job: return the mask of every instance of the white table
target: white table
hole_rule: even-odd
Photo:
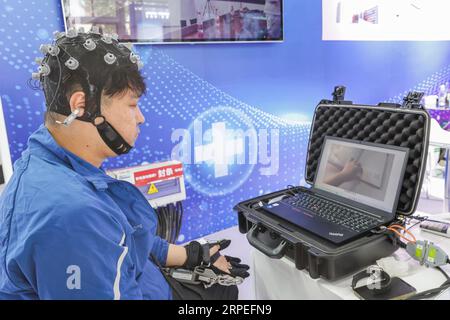
[[[262,253],[255,249],[252,249],[251,258],[252,269],[254,276],[253,284],[255,297],[257,300],[262,299],[285,299],[289,300],[293,299],[306,300],[316,299],[318,300],[357,299],[351,288],[352,276],[337,281],[331,282],[321,279],[312,279],[309,275],[307,271],[296,269],[294,263],[286,258],[278,260],[269,258]],[[440,286],[446,279],[438,270],[424,267],[419,265],[418,262],[409,257],[402,248],[393,254],[397,258],[403,261],[407,261],[412,269],[408,276],[400,277],[414,287],[420,292]],[[419,227],[414,227],[413,232],[418,239],[426,239],[433,242],[450,254],[450,239],[420,231]],[[450,275],[450,266],[446,266],[442,268]],[[450,295],[441,295],[450,299]]]

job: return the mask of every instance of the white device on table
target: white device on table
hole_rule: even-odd
[[[450,238],[450,223],[441,222],[433,221],[423,221],[420,225],[421,230],[424,231]]]

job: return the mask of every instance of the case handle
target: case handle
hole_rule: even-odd
[[[258,230],[261,226],[259,224],[255,224],[250,230],[247,234],[246,236],[250,244],[257,249],[266,255],[270,257],[270,258],[279,259],[284,255],[285,250],[287,246],[287,242],[285,240],[281,240],[280,244],[277,247],[273,248],[267,245],[261,241],[257,239]]]

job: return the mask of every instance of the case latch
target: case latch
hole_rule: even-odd
[[[424,93],[422,92],[409,92],[407,96],[402,100],[404,100],[403,104],[400,108],[413,109],[424,109],[424,107],[421,103]]]
[[[333,100],[323,100],[319,103],[322,104],[332,104],[337,105],[335,104],[342,105],[351,105],[354,103],[351,101],[345,101],[346,86],[339,85],[337,87],[336,85],[332,94]]]
[[[352,101],[345,101],[345,99],[346,87],[344,86],[338,85],[337,87],[336,85],[332,94],[333,98],[333,102],[336,104],[340,104],[351,105],[352,103]]]

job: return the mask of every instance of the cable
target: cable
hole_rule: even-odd
[[[166,228],[166,239],[169,241],[171,241],[171,237],[172,221],[172,217],[171,204],[168,204],[166,207],[166,219],[167,223]]]
[[[174,241],[175,243],[178,238],[179,233],[179,229],[181,225],[180,222],[180,218],[179,218],[181,213],[180,210],[179,206],[179,202],[178,201],[175,205],[176,214],[175,223]]]
[[[393,232],[399,236],[401,238],[407,241],[408,242],[415,242],[417,241],[415,237],[409,230],[402,226],[397,224],[395,224],[388,226],[387,229]],[[403,235],[399,230],[400,230],[407,234],[412,238],[410,239],[408,238]]]
[[[165,216],[166,216],[165,212],[165,208],[164,207],[160,207],[159,209],[158,207],[158,212],[160,220],[160,232],[159,236],[164,239],[168,239],[166,237],[166,220]]]
[[[419,223],[423,221],[433,221],[426,217],[413,216],[408,218],[408,220],[416,220],[419,222],[407,228],[402,225],[398,224],[393,224],[386,227],[381,226],[379,231],[372,230],[372,233],[376,234],[380,234],[387,231],[391,231],[399,237],[405,240],[409,243],[413,242],[414,243],[417,241],[414,235],[409,230],[413,227]],[[439,266],[435,268],[442,273],[446,279],[446,280],[442,285],[437,288],[432,289],[428,290],[418,293],[411,297],[407,298],[407,300],[413,300],[428,299],[437,295],[441,293],[445,290],[450,288],[450,276]],[[408,245],[401,241],[398,241],[400,247],[406,249]],[[450,258],[447,258],[447,264],[450,264]],[[404,234],[408,234],[411,238],[405,237]],[[400,232],[403,231],[403,234]]]
[[[380,230],[376,230],[372,229],[369,231],[374,234],[381,234],[386,233],[387,229],[388,228],[384,226],[380,226],[379,229]]]
[[[419,221],[414,224],[408,227],[407,230],[409,230],[413,228],[422,222],[423,221]]]
[[[447,289],[450,288],[450,280],[446,280],[440,287],[428,290],[418,293],[415,295],[407,299],[408,300],[414,300],[427,299],[437,295],[438,294]]]
[[[435,268],[437,269],[445,276],[447,280],[450,280],[450,276],[444,271],[446,270],[444,270],[440,267],[439,266]]]
[[[170,240],[172,244],[174,242],[174,238],[176,231],[177,226],[176,221],[177,216],[176,215],[176,208],[173,202],[169,205],[170,207]]]
[[[446,279],[442,285],[437,288],[435,288],[418,293],[413,296],[408,298],[407,300],[413,300],[428,299],[437,295],[446,289],[450,288],[450,277],[441,267],[437,266],[436,269],[441,272]],[[408,230],[411,228],[405,228],[404,226],[393,224],[385,229],[391,231],[396,234],[401,238],[409,242],[416,242],[416,237]],[[411,236],[412,239],[408,239],[397,230],[401,230]],[[413,219],[420,220],[419,223],[423,221],[428,220],[427,217],[416,217]],[[400,241],[400,245],[402,248],[406,248],[406,244]],[[447,257],[447,263],[450,263],[450,259]]]
[[[39,80],[34,80],[31,78],[27,80],[27,83],[28,87],[32,89],[33,90],[38,91],[36,90],[41,90],[41,84]]]
[[[180,234],[182,223],[183,216],[184,212],[182,202],[177,202],[175,203],[170,203],[163,207],[159,207],[155,210],[158,218],[157,235],[166,240],[170,243],[176,243]]]
[[[296,190],[298,188],[292,185],[288,185],[286,186],[288,193],[289,191],[292,195],[293,196],[295,197],[299,195],[300,194],[293,191],[292,190],[292,189]]]
[[[177,221],[175,239],[174,243],[175,242],[177,241],[180,234],[182,223],[183,213],[183,208],[182,201],[181,203],[180,201],[176,203],[177,217]]]
[[[170,221],[170,208],[171,207],[167,206],[164,208],[165,212],[165,223],[166,221],[165,230],[165,238],[170,241],[170,226],[171,228]]]
[[[59,73],[59,78],[56,90],[55,89],[55,93],[51,102],[46,109],[51,110],[51,108],[56,99],[57,95],[57,93],[59,90],[62,80],[62,74],[61,63],[59,58],[57,54],[56,58],[58,63]]]
[[[409,230],[413,228],[419,224],[424,221],[429,220],[428,216],[423,217],[417,216],[406,217],[406,222],[407,224],[411,224],[411,221],[414,220],[418,221],[418,222],[408,227],[408,231]]]

